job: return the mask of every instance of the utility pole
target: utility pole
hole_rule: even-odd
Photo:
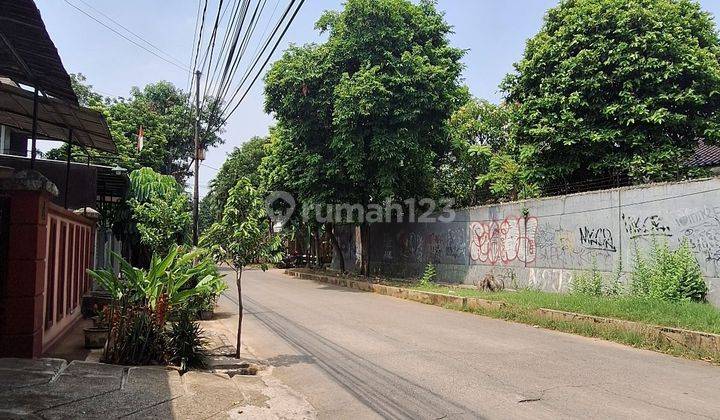
[[[201,73],[199,70],[195,72],[196,80],[196,115],[194,139],[195,152],[194,159],[194,190],[193,213],[193,245],[198,246],[198,226],[199,204],[199,173],[200,141],[199,137],[200,133],[200,83]]]

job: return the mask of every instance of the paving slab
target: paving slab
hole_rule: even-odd
[[[56,377],[61,370],[65,368],[67,364],[65,360],[59,359],[32,359],[4,358],[0,360],[0,394],[11,389],[46,383]]]
[[[15,388],[1,394],[0,405],[0,412],[9,411],[16,413],[37,414],[47,411],[56,411],[62,406],[62,410],[71,410],[73,405],[80,401],[106,394],[121,387],[125,367],[74,361],[60,371],[58,375],[50,380],[45,382],[20,388]],[[37,369],[29,367],[27,372],[17,371],[17,376],[27,376],[32,377]]]
[[[145,410],[161,405],[165,402],[181,396],[184,392],[179,373],[175,370],[159,367],[128,367],[122,380],[120,387],[109,392],[96,395],[91,398],[81,399],[71,404],[42,411],[43,418],[65,418],[69,416],[75,418],[85,417],[96,418],[136,417]],[[168,417],[172,415],[171,411],[158,412],[159,417]]]
[[[236,375],[232,377],[226,373],[192,371],[181,375],[177,369],[157,366],[134,367],[79,361],[66,364],[64,360],[52,359],[0,359],[0,418],[33,418],[56,419],[99,418],[210,418],[215,419],[238,418],[312,418],[312,408],[299,395],[272,378]],[[231,362],[227,358],[223,367]]]

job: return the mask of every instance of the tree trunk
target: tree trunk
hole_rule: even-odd
[[[308,235],[304,235],[306,240],[303,244],[306,244],[305,258],[305,264],[306,268],[310,268],[311,257],[312,251],[312,241],[310,235],[310,230],[309,225],[306,230],[307,234]]]
[[[361,273],[367,277],[371,276],[370,275],[369,252],[369,223],[365,222],[361,224]]]
[[[240,360],[241,348],[241,339],[242,331],[243,311],[242,288],[241,280],[242,272],[242,267],[238,270],[236,270],[236,282],[238,294],[238,308],[239,310],[237,336],[237,347],[235,357]]]
[[[321,253],[320,240],[319,229],[317,225],[316,224],[313,228],[313,235],[315,254],[315,260],[316,266],[319,270],[320,269],[322,268],[321,259]]]
[[[329,222],[326,226],[326,230],[328,233],[335,253],[338,257],[339,263],[339,268],[342,274],[345,272],[345,264],[344,257],[338,243],[334,230],[334,226]]]

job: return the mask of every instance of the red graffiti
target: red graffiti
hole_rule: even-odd
[[[521,217],[515,218],[510,217],[501,221],[497,220],[486,222],[473,222],[470,226],[470,257],[473,261],[495,265],[499,263],[505,265],[515,260],[526,263],[534,262],[536,257],[536,245],[537,219],[533,217],[525,218]]]

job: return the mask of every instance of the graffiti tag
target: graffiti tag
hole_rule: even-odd
[[[603,251],[616,252],[617,250],[614,244],[612,233],[608,228],[589,228],[587,226],[579,228],[580,236],[580,244],[589,249],[599,250]]]
[[[658,215],[653,215],[645,217],[637,217],[629,216],[623,213],[621,216],[625,227],[625,231],[629,234],[631,239],[644,237],[663,236],[669,237],[672,236],[670,227],[666,225]]]
[[[537,230],[537,219],[533,217],[525,218],[521,217],[515,218],[510,217],[501,221],[473,222],[470,226],[471,241],[470,246],[470,257],[473,261],[492,264],[507,264],[515,260],[526,263],[534,262],[536,255],[536,247],[535,238]]]

